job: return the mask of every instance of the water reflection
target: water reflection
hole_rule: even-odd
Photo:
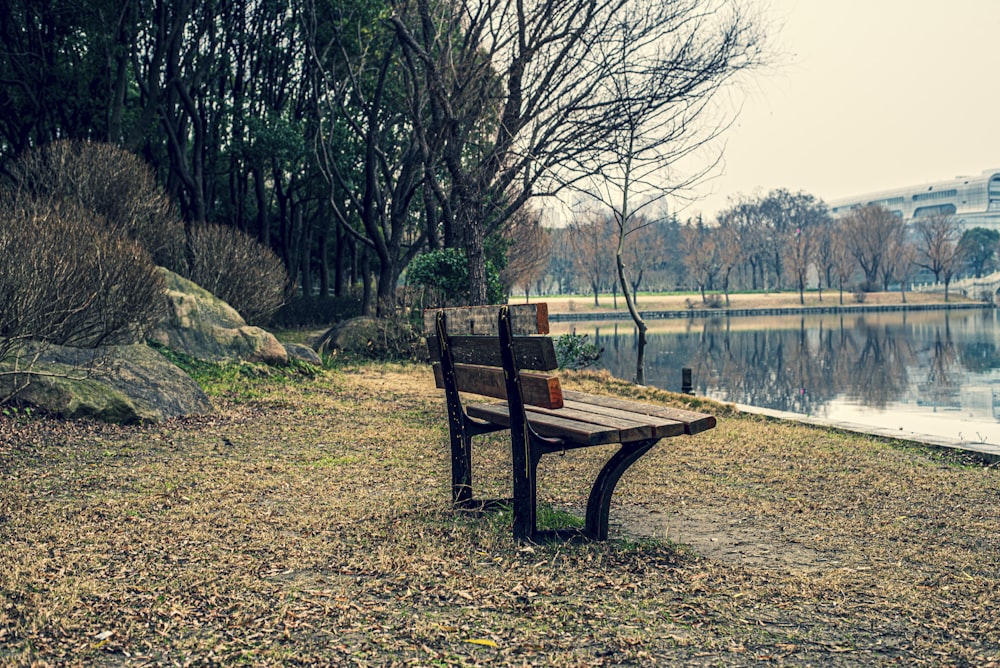
[[[1000,389],[1000,362],[997,351],[1000,329],[995,310],[865,314],[659,321],[653,324],[648,335],[646,383],[679,392],[682,366],[693,368],[695,392],[721,400],[804,414],[836,417],[849,407],[852,413],[957,412],[964,421],[997,423],[994,397]],[[635,331],[628,323],[555,324],[554,334],[571,330],[587,334],[605,350],[600,363],[618,377],[629,378],[634,371]],[[1000,442],[1000,428],[994,440]]]

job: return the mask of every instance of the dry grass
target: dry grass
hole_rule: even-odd
[[[999,471],[910,446],[741,416],[725,416],[713,432],[664,442],[624,477],[612,508],[628,537],[601,544],[525,546],[513,543],[503,516],[469,517],[448,509],[448,460],[443,402],[424,366],[371,364],[287,383],[262,380],[239,396],[219,397],[217,415],[156,426],[124,428],[20,416],[0,417],[0,665],[69,665],[342,664],[371,665],[874,665],[881,664],[984,665],[1000,663],[997,598],[1000,549],[996,528]],[[801,555],[794,563],[728,554],[712,558],[669,540],[638,537],[656,516],[700,520],[725,541],[735,536]],[[543,462],[542,496],[559,509],[580,507],[601,453],[592,449]],[[504,443],[495,438],[481,447],[478,468],[487,493],[504,488]],[[599,374],[580,374],[573,382],[585,389],[620,391],[628,387]],[[658,391],[644,391],[651,400],[678,399]]]
[[[730,308],[737,309],[769,308],[797,308],[801,306],[798,293],[793,291],[766,293],[731,293],[730,298]],[[581,312],[601,312],[614,310],[612,295],[601,295],[599,306],[594,307],[593,294],[570,297],[547,296],[539,298],[532,298],[532,302],[538,301],[548,303],[550,313]],[[637,304],[644,311],[701,309],[705,308],[698,293],[652,295],[640,294]],[[806,307],[834,307],[839,305],[839,296],[837,291],[824,290],[821,302],[817,292],[807,292],[804,299]],[[899,292],[866,292],[863,305],[901,304],[901,296]],[[944,296],[940,293],[920,293],[906,292],[906,303],[911,304],[944,303]],[[844,292],[844,306],[858,306],[853,293]],[[957,303],[973,301],[959,294],[951,293],[948,301]],[[626,311],[624,298],[618,297],[618,311]],[[512,303],[518,303],[522,300],[512,299]]]

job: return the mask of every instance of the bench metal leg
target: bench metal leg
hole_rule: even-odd
[[[454,504],[460,506],[469,502],[472,498],[472,479],[471,434],[466,433],[461,415],[456,415],[449,405],[452,475],[452,495]]]
[[[607,540],[608,536],[609,509],[614,490],[620,478],[629,467],[661,440],[659,438],[625,443],[605,465],[597,477],[590,494],[588,501],[585,527],[587,535],[597,541]]]
[[[542,454],[528,441],[530,435],[522,433],[513,435],[516,444],[512,449],[513,491],[513,532],[516,540],[534,540],[537,530],[537,468]],[[523,447],[518,447],[517,436],[521,436]]]
[[[486,500],[474,498],[473,491],[472,442],[473,437],[501,430],[505,427],[489,424],[479,424],[469,419],[459,407],[454,407],[449,403],[450,438],[452,470],[452,499],[455,506],[463,509],[484,510],[505,504],[508,500]]]

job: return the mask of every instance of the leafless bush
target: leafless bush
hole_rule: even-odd
[[[274,252],[251,237],[231,227],[219,225],[206,225],[195,228],[190,239],[192,262],[188,276],[194,282],[231,305],[250,323],[264,323],[279,309],[284,302],[288,277],[282,261]]]
[[[65,140],[51,143],[25,153],[9,167],[14,182],[8,186],[16,198],[68,202],[98,214],[103,225],[112,235],[136,241],[149,252],[154,262],[176,271],[182,271],[184,260],[184,227],[170,200],[157,184],[152,170],[137,156],[111,144]]]
[[[106,344],[129,343],[141,340],[160,316],[164,306],[162,278],[146,252],[138,243],[108,233],[103,222],[92,213],[68,201],[56,202],[20,198],[17,202],[6,202],[0,210],[0,360],[26,339],[34,339],[54,344],[93,347]]]

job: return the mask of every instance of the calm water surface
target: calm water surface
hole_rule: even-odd
[[[658,321],[650,322],[646,360],[646,384],[680,392],[682,366],[693,368],[694,393],[723,401],[954,439],[1000,444],[1000,312],[989,310],[835,315],[747,317]],[[626,380],[634,377],[635,331],[629,320],[616,323],[553,323],[553,335],[573,331],[586,335],[604,349],[600,365]]]

